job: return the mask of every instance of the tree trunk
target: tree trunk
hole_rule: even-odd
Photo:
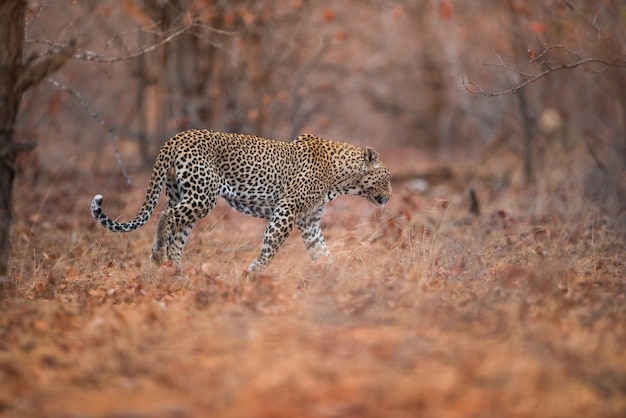
[[[73,54],[76,48],[75,42],[71,42],[54,53],[24,62],[25,13],[28,3],[24,0],[0,0],[0,166],[0,286],[7,281],[10,252],[10,227],[12,219],[12,208],[13,186],[15,175],[15,162],[17,154],[32,147],[33,145],[15,144],[13,140],[16,118],[22,96],[27,89],[61,67]],[[0,288],[0,297],[2,292]]]
[[[23,91],[17,91],[17,83],[22,67],[22,56],[24,41],[24,14],[26,6],[26,2],[22,0],[0,2],[0,55],[0,281],[5,282],[7,277],[10,249],[10,228],[12,217],[11,205],[15,172],[14,166],[16,155],[13,140],[14,127],[19,106]]]

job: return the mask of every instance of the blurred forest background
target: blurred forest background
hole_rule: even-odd
[[[511,152],[523,165],[526,182],[545,169],[542,156],[583,146],[591,160],[587,192],[606,210],[618,215],[625,207],[626,105],[626,4],[617,0],[576,1],[546,0],[531,2],[515,0],[460,1],[438,0],[384,1],[251,1],[127,0],[123,1],[31,2],[27,18],[27,54],[53,54],[73,39],[79,45],[75,57],[49,79],[26,93],[16,128],[18,142],[37,141],[37,166],[42,170],[110,170],[114,161],[113,138],[117,142],[123,162],[131,170],[151,165],[159,147],[172,133],[192,127],[248,133],[287,140],[305,132],[362,145],[371,144],[385,149],[408,145],[447,158],[452,152],[478,164]],[[514,88],[529,81],[525,89]]]
[[[0,97],[19,94],[20,108],[15,121],[7,99],[0,106],[0,415],[10,417],[356,417],[625,417],[626,409],[626,3],[622,0],[280,0],[54,0],[21,2],[0,0],[0,33],[10,26],[14,36],[0,37],[0,63],[12,63],[16,83],[0,68]],[[172,277],[148,260],[156,221],[131,234],[112,234],[91,218],[88,205],[95,193],[104,194],[106,212],[125,221],[137,214],[158,149],[171,135],[188,127],[232,131],[288,140],[304,132],[377,149],[392,174],[393,197],[383,211],[354,196],[331,201],[321,222],[334,264],[312,264],[297,232],[292,234],[264,275],[247,275],[243,269],[257,256],[266,222],[236,213],[222,201],[194,230],[183,254],[184,277]],[[5,203],[15,173],[12,219]]]

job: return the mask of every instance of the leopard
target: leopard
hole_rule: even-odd
[[[182,273],[181,254],[194,225],[214,208],[219,197],[223,198],[230,206],[241,213],[269,220],[263,237],[259,256],[247,268],[247,272],[263,272],[295,227],[299,230],[310,258],[314,261],[326,256],[330,261],[330,253],[325,242],[320,223],[326,204],[341,195],[355,195],[364,197],[380,209],[388,203],[392,195],[389,171],[374,148],[357,146],[308,134],[300,135],[291,142],[245,134],[220,132],[206,129],[192,129],[175,134],[160,148],[142,205],[136,217],[127,223],[118,222],[106,215],[102,208],[103,196],[96,194],[91,203],[91,214],[100,225],[113,232],[131,232],[146,224],[153,213],[164,187],[168,205],[159,216],[150,258],[158,265],[171,264],[175,269],[174,276]]]

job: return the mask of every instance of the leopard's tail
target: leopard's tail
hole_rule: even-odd
[[[166,177],[173,163],[173,155],[170,150],[171,143],[166,143],[159,152],[158,158],[152,173],[150,182],[141,209],[135,218],[126,223],[118,222],[108,217],[102,209],[103,196],[98,194],[94,197],[91,203],[91,214],[102,226],[111,231],[116,232],[129,232],[137,229],[144,225],[149,219],[153,213],[166,179]]]

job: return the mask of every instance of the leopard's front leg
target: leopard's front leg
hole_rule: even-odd
[[[276,208],[269,222],[264,235],[260,255],[248,268],[249,273],[251,271],[262,272],[269,263],[274,257],[291,232],[295,222],[295,211],[287,205]]]
[[[320,223],[321,217],[324,209],[324,204],[314,209],[297,220],[297,226],[311,259],[315,261],[322,257],[330,257],[330,253],[327,247],[321,230]]]

